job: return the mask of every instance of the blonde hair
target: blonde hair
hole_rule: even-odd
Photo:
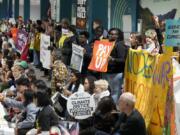
[[[105,80],[102,79],[98,80],[94,82],[95,86],[99,86],[103,91],[106,90],[108,90],[108,86],[109,86],[108,82]]]
[[[157,38],[157,34],[155,30],[153,29],[149,29],[145,32],[145,36],[150,37],[152,39],[156,39]]]
[[[131,93],[129,92],[125,92],[121,94],[123,95],[120,96],[120,100],[121,99],[127,103],[127,104],[132,106],[133,107],[134,107],[136,100],[135,96]]]

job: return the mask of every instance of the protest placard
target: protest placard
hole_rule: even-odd
[[[164,54],[153,56],[142,50],[134,50],[130,49],[128,55],[126,62],[125,73],[125,90],[131,92],[135,95],[137,100],[135,106],[140,112],[143,116],[145,120],[147,128],[149,129],[149,134],[152,135],[158,135],[163,134],[164,120],[167,96],[170,84],[170,82],[172,79],[172,63],[171,58],[168,54]]]
[[[49,35],[41,34],[40,39],[40,61],[41,61],[44,68],[49,69],[50,69],[51,61],[51,54],[50,50],[48,50],[49,45],[50,47],[50,36]]]
[[[109,57],[112,50],[114,46],[113,43],[105,40],[101,40],[103,41],[95,41],[93,49],[93,56],[91,60],[90,64],[88,68],[90,70],[101,72],[107,72],[108,62],[108,57]]]
[[[77,0],[77,4],[76,8],[77,6],[76,11],[77,9],[76,16],[76,27],[80,29],[85,29],[86,27],[87,13],[87,0]]]
[[[85,92],[75,92],[75,93],[71,95],[68,99],[67,104],[67,110],[70,115],[76,119],[85,119],[91,116],[92,116],[92,115],[95,110],[95,102],[93,98],[89,93]]]
[[[166,20],[165,39],[165,45],[170,46],[180,46],[180,20]]]
[[[27,32],[23,30],[19,30],[17,34],[16,50],[17,49],[20,53],[21,52],[23,51],[23,47],[24,49],[27,44],[28,38],[28,33]]]
[[[83,52],[84,48],[82,48],[82,47],[75,44],[72,44],[72,53],[70,65],[72,69],[74,69],[80,72],[81,72],[82,68],[83,61],[83,57],[84,53]]]

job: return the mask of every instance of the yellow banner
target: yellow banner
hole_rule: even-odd
[[[135,107],[138,109],[143,116],[145,120],[147,128],[149,129],[149,134],[154,135],[162,135],[164,124],[165,109],[167,93],[169,88],[169,82],[172,78],[172,64],[171,57],[167,54],[162,54],[154,56],[151,55],[141,50],[134,50],[130,49],[128,55],[126,62],[125,73],[125,90],[131,92],[135,95],[137,99]]]

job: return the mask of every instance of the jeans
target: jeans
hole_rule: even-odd
[[[41,65],[40,64],[40,52],[35,50],[33,52],[33,62],[35,66]]]

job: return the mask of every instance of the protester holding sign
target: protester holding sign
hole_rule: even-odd
[[[124,43],[124,37],[123,33],[120,29],[116,28],[113,28],[109,30],[109,42],[113,42],[114,46],[111,53],[109,57],[108,65],[108,69],[106,74],[105,72],[103,75],[103,78],[107,80],[109,83],[110,87],[112,91],[111,92],[113,98],[115,102],[117,101],[120,94],[121,86],[123,80],[123,76],[122,78],[124,71],[125,63],[128,50],[128,48]]]
[[[150,29],[146,31],[145,34],[146,37],[145,38],[146,42],[144,48],[146,51],[152,54],[158,54],[159,52],[160,46],[157,38],[157,34],[155,30],[154,29]]]
[[[70,76],[70,79],[65,87],[63,87],[63,92],[65,96],[69,96],[73,93],[78,91],[79,90],[81,83],[80,85],[81,81],[80,74],[78,71],[74,70],[72,70],[72,72]]]
[[[112,133],[112,129],[114,128],[116,121],[118,118],[117,114],[112,112],[116,112],[116,106],[113,100],[110,96],[106,97],[103,97],[100,102],[99,102],[97,107],[96,110],[91,118],[80,121],[80,135],[110,135]]]
[[[83,31],[79,33],[78,40],[78,45],[79,45],[84,48],[84,55],[82,69],[81,74],[84,76],[88,75],[87,74],[88,66],[90,62],[91,57],[92,53],[91,55],[92,51],[92,49],[89,43],[88,44],[89,33],[87,31]]]

